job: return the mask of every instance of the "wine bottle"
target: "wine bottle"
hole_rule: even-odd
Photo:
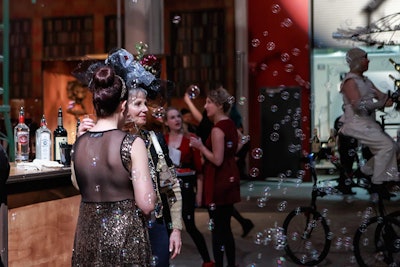
[[[36,131],[36,159],[49,160],[50,162],[51,158],[51,145],[52,141],[51,136],[51,132],[49,128],[48,130],[47,123],[47,122],[45,118],[45,115],[43,115],[41,121],[40,126]]]
[[[59,162],[61,161],[60,148],[60,144],[63,143],[68,143],[67,132],[67,131],[63,126],[63,118],[62,109],[61,106],[58,110],[57,128],[54,131],[54,152],[53,150],[54,156],[54,160]]]
[[[25,108],[21,107],[19,113],[19,120],[18,124],[14,127],[14,132],[15,154],[15,158],[16,162],[28,161],[29,159],[29,133],[30,129],[29,128],[25,123],[25,118],[24,109]]]
[[[390,63],[393,65],[396,71],[400,72],[400,64],[396,63],[393,59],[389,58]]]
[[[396,88],[400,88],[400,80],[395,78],[393,75],[390,74],[388,75],[390,79],[391,78],[394,82],[394,84]]]

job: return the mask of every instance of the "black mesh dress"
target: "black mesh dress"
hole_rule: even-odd
[[[132,143],[138,137],[118,130],[111,130],[103,132],[88,132],[83,135],[75,142],[72,155],[77,182],[82,196],[78,220],[76,229],[72,259],[72,266],[150,266],[151,251],[144,216],[135,204],[133,186],[129,176],[131,167],[130,156]]]

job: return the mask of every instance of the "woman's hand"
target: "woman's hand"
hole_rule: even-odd
[[[192,101],[188,93],[185,93],[184,96],[184,102],[188,105],[192,104]]]
[[[86,117],[82,119],[78,128],[77,137],[81,136],[82,135],[93,127],[95,126],[95,124],[94,120],[88,117]]]
[[[203,145],[202,141],[200,140],[202,139],[196,136],[192,136],[190,137],[190,141],[189,145],[192,147],[200,150],[200,149]]]
[[[182,245],[181,236],[181,231],[178,229],[173,229],[171,233],[170,238],[169,250],[171,254],[171,259],[173,259],[180,253]]]

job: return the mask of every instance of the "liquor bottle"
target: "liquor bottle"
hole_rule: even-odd
[[[76,128],[75,137],[76,137],[75,140],[75,142],[78,137],[79,129],[79,125],[80,127],[81,121],[79,117],[77,120]]]
[[[321,148],[321,143],[318,137],[318,131],[315,127],[313,130],[313,136],[311,142],[311,152],[314,153],[319,153],[319,152]]]
[[[396,63],[393,59],[389,58],[390,63],[393,65],[396,71],[400,72],[400,64]]]
[[[54,160],[60,162],[61,158],[60,151],[60,144],[63,143],[68,143],[67,135],[67,131],[63,126],[63,117],[62,110],[61,106],[58,110],[57,128],[54,131]]]
[[[16,162],[28,161],[29,159],[29,133],[30,129],[29,128],[25,123],[25,118],[24,109],[25,108],[21,107],[19,113],[19,120],[18,124],[14,127],[14,131],[15,153],[15,158]]]
[[[400,88],[400,80],[395,78],[393,75],[390,74],[388,75],[390,79],[391,78],[394,82],[394,84],[396,88]]]
[[[51,145],[52,141],[51,137],[51,133],[50,129],[47,128],[47,122],[44,115],[43,114],[41,121],[40,126],[36,131],[36,159],[49,160],[50,162],[51,158],[51,150],[52,146]]]

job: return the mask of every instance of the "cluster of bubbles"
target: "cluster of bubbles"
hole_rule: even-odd
[[[162,119],[165,115],[165,111],[164,107],[160,106],[158,107],[156,107],[152,109],[152,116],[157,119]]]
[[[287,148],[289,152],[294,153],[301,151],[301,143],[306,139],[306,135],[302,130],[300,125],[304,122],[308,122],[309,118],[302,116],[302,112],[301,108],[291,109],[285,109],[283,116],[276,121],[273,125],[273,132],[267,137],[273,142],[280,142],[282,133],[285,127],[289,127],[293,128],[295,139]],[[283,230],[276,222],[274,227],[265,229],[254,236],[254,243],[258,245],[267,245],[272,244],[275,249],[279,250],[283,250],[286,245],[287,238],[296,238],[296,232],[287,237],[283,234]],[[278,175],[279,180],[277,186],[278,190],[282,189],[282,194],[287,194],[287,187],[283,186],[288,177],[293,177],[295,187],[299,187],[303,182],[303,178],[306,172],[311,166],[305,165],[303,170],[300,170],[295,173],[290,170],[285,171]],[[302,52],[300,48],[295,47],[290,50],[283,51],[278,54],[280,62],[283,64],[283,71],[287,73],[291,73],[295,72],[296,68],[291,62],[293,58],[300,56]],[[329,233],[329,239],[333,240],[334,248],[341,249],[350,250],[352,245],[352,238],[350,237],[346,227],[341,227],[338,234]],[[279,47],[274,41],[264,38],[270,36],[269,31],[263,31],[261,37],[252,39],[250,44],[254,49],[259,47],[267,52],[275,51]],[[266,186],[262,188],[260,195],[256,195],[256,205],[260,208],[266,208],[270,199],[272,190],[270,186]],[[338,193],[333,182],[326,181],[321,183],[313,189],[329,195],[333,195]],[[279,95],[283,101],[290,101],[291,99],[300,100],[300,92],[290,93],[286,90],[280,90]],[[192,85],[187,88],[186,92],[192,100],[200,96],[200,88],[196,85]],[[255,160],[259,160],[263,158],[264,154],[263,148],[255,147],[250,152],[250,156]],[[299,85],[305,88],[310,88],[310,83],[301,76],[297,74],[293,78]],[[271,71],[272,76],[278,76],[279,72],[273,69],[264,62],[259,64],[258,68],[262,71]],[[289,203],[286,199],[276,203],[276,210],[279,212],[286,212]],[[313,244],[309,242],[310,253],[304,256],[304,263],[308,258],[318,257],[318,252],[313,248]],[[267,98],[276,96],[275,93],[259,94],[256,100],[260,103],[264,102]],[[284,18],[280,23],[281,28],[288,28],[293,26],[293,21],[289,18]],[[260,174],[260,170],[256,167],[250,167],[248,173],[251,178],[257,178]],[[277,114],[282,112],[283,106],[273,104],[269,106],[271,112]],[[248,104],[248,99],[244,96],[240,96],[236,102],[239,106],[244,106]],[[281,12],[281,5],[274,4],[270,6],[272,14],[277,14]],[[326,221],[329,226],[331,222],[328,216],[328,209],[322,209],[321,215]],[[250,141],[250,135],[243,135],[240,142],[244,144]],[[173,17],[172,23],[177,24],[181,23],[182,18],[178,15]],[[253,192],[256,190],[253,181],[248,184],[248,191]],[[214,222],[211,218],[208,222],[208,228],[211,232],[214,228]],[[286,259],[280,257],[277,261],[277,266],[281,266]],[[257,262],[248,263],[247,267],[257,267]],[[215,211],[215,204],[210,204],[209,209]],[[355,263],[355,259],[353,255],[349,262]],[[235,98],[227,100],[231,103],[235,103]],[[366,210],[362,216],[368,218]],[[310,103],[310,109],[314,105]],[[258,258],[261,259],[261,252]]]
[[[274,226],[276,227],[268,228],[265,229],[261,232],[257,232],[254,238],[254,243],[257,245],[262,245],[267,246],[271,244],[272,244],[275,249],[278,250],[282,250],[285,248],[286,244],[286,235],[284,235],[284,230],[282,227]]]

